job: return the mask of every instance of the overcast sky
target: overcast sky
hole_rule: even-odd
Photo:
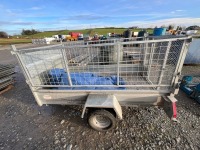
[[[167,24],[186,25],[200,25],[200,0],[92,0],[25,0],[0,0],[0,30],[6,31],[10,34],[20,33],[22,29],[29,29],[34,28],[42,31],[44,30],[77,29],[112,26],[119,27],[127,27],[132,26],[149,27],[160,26],[164,24],[169,25]]]

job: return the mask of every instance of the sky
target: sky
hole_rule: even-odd
[[[171,24],[178,25],[186,26],[193,25],[200,25],[200,0],[0,0],[0,31],[4,31],[11,35],[15,34],[19,34],[23,29],[34,29],[42,31],[52,30],[77,29],[81,29],[101,27],[129,27],[133,26],[146,27],[152,27]]]

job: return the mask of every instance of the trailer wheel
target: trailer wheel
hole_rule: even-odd
[[[98,131],[106,131],[110,130],[114,128],[116,124],[116,119],[114,115],[110,112],[104,109],[100,109],[102,110],[96,110],[90,113],[88,117],[88,122],[90,126],[94,129]]]

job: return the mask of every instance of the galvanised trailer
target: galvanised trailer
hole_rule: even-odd
[[[191,37],[181,36],[162,36],[160,37],[149,37],[122,39],[110,39],[101,41],[83,41],[60,43],[62,44],[26,49],[18,49],[13,45],[12,47],[14,55],[15,54],[22,69],[27,82],[38,104],[38,105],[49,104],[76,105],[83,105],[82,117],[84,117],[85,111],[89,109],[88,121],[91,127],[99,131],[103,131],[114,128],[116,122],[116,118],[122,119],[122,106],[165,106],[169,107],[171,111],[170,117],[176,121],[176,100],[174,96],[177,94],[179,85],[178,81],[179,77],[187,51],[189,43],[191,42]]]

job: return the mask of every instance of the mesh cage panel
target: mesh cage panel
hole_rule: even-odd
[[[135,90],[156,90],[168,88],[171,88],[171,83],[179,61],[181,58],[180,56],[183,49],[186,38],[174,38],[165,36],[161,38],[157,37],[121,39],[113,39],[98,41],[81,41],[67,42],[57,46],[37,48],[32,49],[18,50],[17,52],[25,70],[29,77],[33,86],[51,88],[89,90],[99,89],[99,90],[108,88],[118,90],[126,89]]]

